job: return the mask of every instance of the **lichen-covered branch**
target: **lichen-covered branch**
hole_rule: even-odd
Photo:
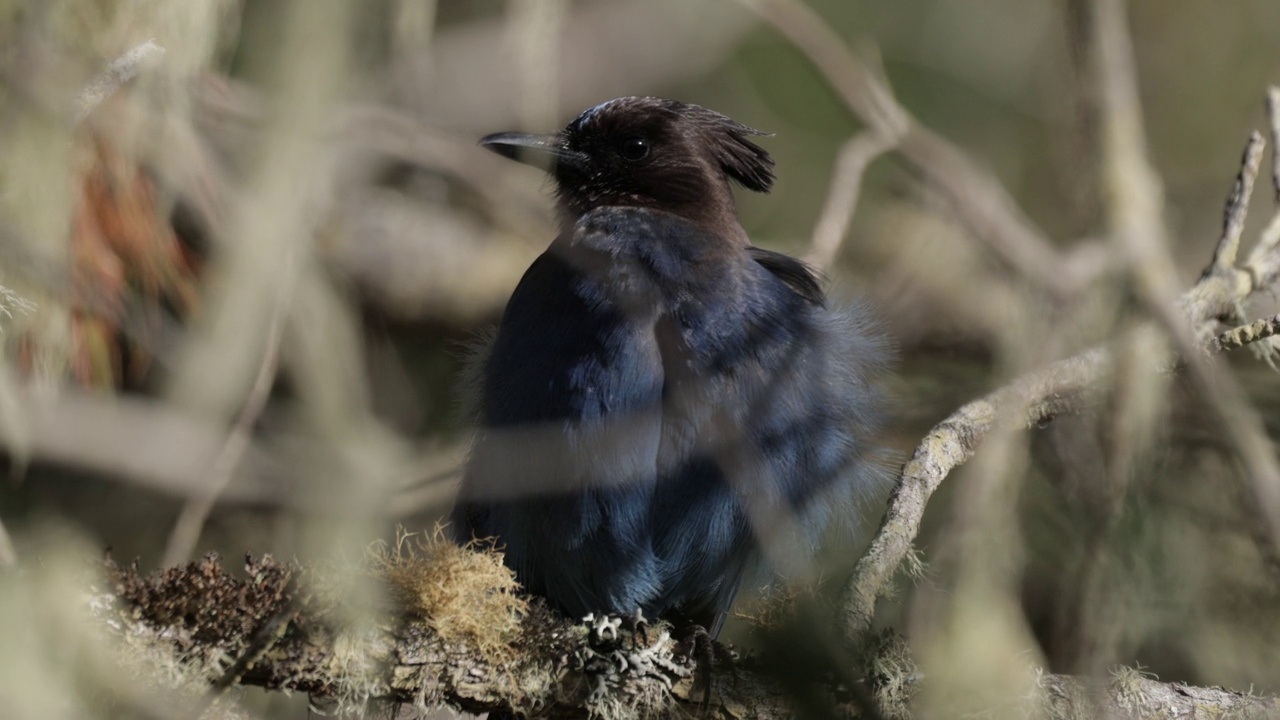
[[[264,558],[247,560],[245,579],[226,573],[215,556],[143,577],[136,569],[107,565],[115,596],[106,621],[136,639],[141,634],[159,649],[203,670],[212,685],[233,680],[241,684],[309,693],[314,703],[353,710],[371,701],[411,704],[424,709],[445,706],[473,713],[516,710],[532,717],[656,718],[699,709],[704,687],[694,679],[691,663],[661,628],[650,628],[647,638],[623,639],[616,655],[602,655],[588,642],[586,628],[553,613],[540,603],[523,603],[505,590],[486,585],[507,574],[497,554],[453,547],[442,539],[423,556],[392,555],[373,565],[371,579],[388,583],[396,605],[376,612],[377,619],[351,623],[331,587],[333,576]],[[714,673],[709,718],[796,718],[796,711],[777,682],[744,666],[733,673]],[[426,588],[463,590],[459,605],[451,606],[434,595],[430,612],[411,596]],[[481,626],[459,623],[458,612],[469,613]],[[496,598],[498,605],[485,607],[486,598]],[[516,622],[501,622],[503,612]],[[458,632],[464,625],[478,632]]]
[[[1162,683],[1155,677],[1130,668],[1118,668],[1108,681],[1091,681],[1072,676],[1044,674],[1039,681],[1041,711],[1049,718],[1180,718],[1225,717],[1254,718],[1275,717],[1280,711],[1280,699],[1214,688],[1191,686],[1180,683]]]
[[[1224,227],[1212,263],[1213,269],[1227,269],[1235,266],[1246,217],[1248,204],[1252,196],[1254,182],[1259,171],[1265,141],[1260,133],[1254,131],[1250,136],[1245,148],[1240,171],[1237,176],[1227,202],[1224,214]]]
[[[846,587],[842,608],[846,638],[855,645],[871,628],[876,602],[889,588],[894,576],[911,549],[930,496],[953,469],[972,458],[977,446],[999,422],[1009,422],[1026,427],[1035,427],[1062,413],[1073,412],[1088,403],[1105,385],[1101,382],[1110,371],[1113,360],[1110,349],[1096,348],[1022,377],[998,391],[963,406],[933,428],[920,444],[901,472],[882,523],[866,553],[855,567],[853,578]]]
[[[1280,315],[1274,315],[1269,317],[1260,319],[1248,324],[1236,327],[1217,335],[1211,343],[1211,348],[1217,351],[1228,351],[1241,348],[1251,344],[1280,334]]]
[[[313,704],[339,711],[367,709],[370,703],[406,704],[425,710],[444,706],[475,713],[515,709],[531,718],[645,718],[693,716],[708,718],[777,720],[802,717],[815,700],[832,709],[847,708],[851,693],[822,677],[778,679],[740,662],[731,670],[720,665],[712,675],[713,691],[705,711],[693,661],[671,652],[670,641],[652,628],[648,638],[623,638],[617,664],[595,664],[586,630],[534,603],[513,624],[485,638],[451,635],[451,609],[438,605],[427,615],[400,593],[408,587],[385,572],[376,577],[392,583],[391,595],[403,601],[378,613],[378,621],[351,623],[326,587],[333,584],[324,571],[308,570],[264,558],[248,560],[244,579],[226,572],[212,555],[198,562],[144,576],[134,568],[106,567],[113,590],[108,602],[95,603],[99,618],[136,647],[149,644],[159,658],[180,658],[186,669],[203,674],[215,691],[229,682],[308,693]],[[1280,699],[1162,682],[1133,670],[1119,669],[1105,682],[1042,673],[1036,693],[1023,700],[1022,715],[1049,719],[1105,716],[1119,718],[1187,717],[1206,712],[1268,717],[1280,709]],[[432,556],[427,564],[389,555],[386,559],[429,585],[449,576],[458,557]],[[909,694],[899,694],[877,712],[880,717],[910,718]],[[906,652],[904,643],[883,643],[872,651],[887,654]],[[493,580],[483,567],[467,566],[472,582]],[[457,550],[482,561],[497,558],[492,554]],[[803,704],[788,695],[787,688],[806,693]],[[471,601],[467,607],[483,619],[486,612]],[[872,661],[867,666],[888,667],[902,663]],[[910,684],[919,678],[880,679]]]

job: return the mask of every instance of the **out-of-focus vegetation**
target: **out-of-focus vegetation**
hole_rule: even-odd
[[[195,693],[177,662],[143,684],[131,663],[114,661],[83,612],[101,549],[150,569],[216,550],[235,558],[246,552],[342,565],[401,526],[428,529],[447,512],[468,437],[464,362],[525,268],[555,234],[548,183],[535,172],[484,152],[474,141],[490,131],[557,129],[583,108],[613,96],[654,94],[695,102],[776,134],[763,141],[779,164],[775,193],[739,199],[744,223],[756,243],[804,255],[825,202],[838,149],[862,127],[800,50],[758,21],[741,0],[185,0],[0,0],[0,431],[6,475],[0,482],[0,678],[0,715],[19,718],[106,717],[121,707],[165,717],[191,711],[165,693]],[[1034,663],[1058,672],[1100,672],[1113,665],[1142,666],[1163,679],[1280,694],[1280,580],[1260,544],[1242,465],[1202,397],[1175,376],[1132,373],[1092,410],[989,443],[934,496],[918,544],[926,567],[878,616],[907,636],[931,684],[920,702],[944,715],[957,704],[1017,693]],[[810,0],[833,30],[891,82],[902,106],[993,170],[1031,219],[1064,251],[1108,233],[1089,7],[1083,0]],[[829,273],[835,296],[871,296],[902,349],[893,444],[906,457],[931,426],[964,403],[1043,363],[1131,333],[1146,316],[1120,260],[1059,306],[972,236],[937,191],[891,154],[872,164],[849,232]],[[1150,157],[1162,178],[1170,249],[1186,286],[1204,269],[1220,232],[1222,209],[1248,130],[1266,127],[1261,98],[1280,78],[1280,5],[1272,0],[1136,0],[1128,6]],[[1280,376],[1242,350],[1230,365],[1273,436],[1280,432]],[[148,39],[163,49],[132,68],[135,76],[90,108],[82,104],[95,77]],[[305,701],[249,692],[234,698],[250,717],[304,717]],[[1264,169],[1244,238],[1254,238],[1271,215],[1272,195]],[[380,593],[355,573],[338,592],[358,616]],[[843,578],[854,559],[842,549],[823,572]],[[1246,318],[1277,310],[1251,301]]]

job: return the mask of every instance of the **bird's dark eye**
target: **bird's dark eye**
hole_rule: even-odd
[[[646,157],[649,153],[650,147],[649,143],[646,139],[639,137],[632,137],[626,139],[621,142],[618,148],[618,153],[625,159],[631,161],[637,161]]]

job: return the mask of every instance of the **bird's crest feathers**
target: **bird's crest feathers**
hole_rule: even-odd
[[[716,112],[695,106],[688,107],[707,119],[703,122],[713,131],[712,139],[715,157],[726,174],[745,188],[757,192],[767,193],[771,190],[775,177],[773,171],[774,161],[768,152],[747,138],[754,136],[770,136],[771,134],[748,127]]]

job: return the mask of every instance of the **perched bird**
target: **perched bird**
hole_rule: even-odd
[[[492,151],[548,169],[557,185],[561,225],[560,237],[530,266],[511,297],[480,375],[478,431],[451,521],[458,540],[495,537],[522,586],[573,616],[597,613],[668,615],[718,633],[741,580],[775,538],[810,542],[841,499],[878,493],[885,475],[872,441],[884,419],[878,383],[892,354],[864,306],[829,307],[816,274],[797,259],[752,246],[737,217],[730,182],[765,193],[774,181],[772,158],[750,138],[764,134],[700,106],[649,97],[626,97],[592,107],[555,135],[495,134],[480,141]]]

